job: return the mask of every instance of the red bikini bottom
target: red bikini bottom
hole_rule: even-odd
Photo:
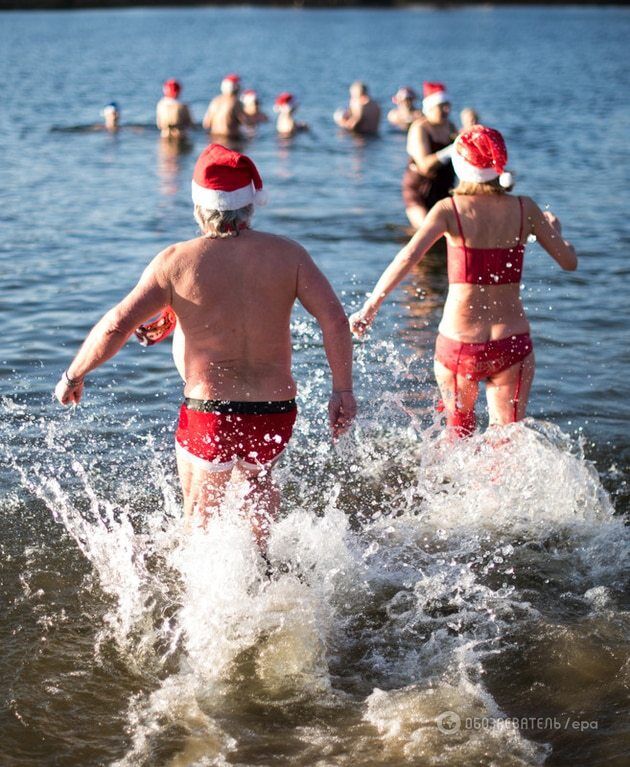
[[[436,341],[435,359],[455,374],[454,388],[455,404],[457,400],[457,376],[463,376],[475,382],[490,378],[521,362],[513,403],[513,421],[517,421],[518,403],[521,385],[523,361],[534,349],[529,333],[524,333],[482,343],[463,343],[439,334]],[[455,427],[461,435],[469,435],[474,431],[476,424],[474,411],[463,411],[456,406],[454,412],[447,412],[447,425]],[[442,401],[437,410],[445,410]]]

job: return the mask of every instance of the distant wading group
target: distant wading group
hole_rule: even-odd
[[[524,418],[535,369],[533,345],[519,291],[526,241],[532,235],[563,270],[575,270],[578,261],[573,246],[563,238],[559,220],[526,196],[512,196],[505,141],[498,131],[480,124],[474,109],[463,109],[459,131],[449,120],[451,99],[442,83],[424,83],[422,109],[416,109],[413,89],[399,88],[386,119],[396,128],[407,131],[408,164],[402,182],[403,201],[414,234],[381,275],[365,303],[349,320],[331,285],[302,246],[283,237],[252,229],[252,214],[264,195],[262,178],[250,157],[223,145],[267,121],[254,90],[240,91],[240,78],[228,74],[202,119],[213,140],[198,157],[192,180],[192,201],[201,236],[169,246],[150,262],[135,288],[96,324],[56,386],[56,397],[63,405],[80,402],[86,375],[117,353],[133,333],[147,346],[173,335],[173,356],[185,386],[175,441],[186,517],[202,522],[221,506],[229,481],[238,478],[248,483],[251,528],[263,552],[280,501],[271,471],[290,440],[296,417],[296,384],[291,374],[291,308],[297,300],[319,323],[332,380],[328,412],[334,439],[346,431],[356,415],[352,371],[352,337],[365,335],[384,301],[439,238],[446,237],[449,288],[436,342],[434,366],[449,438],[468,437],[476,430],[475,406],[480,382],[485,381],[490,427],[508,424]],[[378,132],[381,111],[363,82],[351,85],[348,108],[334,113],[335,124],[345,130],[367,135]],[[167,80],[155,117],[163,139],[181,141],[194,123],[188,106],[179,100],[181,88],[176,80]],[[295,119],[297,99],[285,91],[275,101],[278,134],[289,137],[309,128]],[[104,111],[106,129],[118,130],[120,110],[112,103]]]

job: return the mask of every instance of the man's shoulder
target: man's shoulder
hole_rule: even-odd
[[[302,257],[307,253],[304,247],[296,241],[284,236],[258,230],[251,230],[251,234],[252,238],[257,240],[262,244],[281,250],[289,255],[295,255],[295,257]]]
[[[199,236],[189,240],[177,242],[169,245],[159,252],[156,258],[157,262],[161,268],[169,271],[175,268],[184,261],[189,258],[197,252],[203,243],[204,238]]]

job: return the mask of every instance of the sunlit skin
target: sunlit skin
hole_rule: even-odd
[[[173,98],[163,97],[158,103],[156,107],[156,125],[162,137],[180,139],[185,137],[188,129],[192,127],[193,121],[188,106],[178,100]]]
[[[454,283],[450,285],[439,329],[440,334],[465,343],[483,343],[529,332],[529,325],[520,296],[520,284],[480,285]],[[463,245],[450,200],[442,200],[433,207],[412,239],[397,255],[381,276],[364,306],[350,318],[351,330],[359,337],[364,335],[373,322],[385,298],[408,274],[433,244],[444,234],[453,245]],[[457,195],[457,204],[467,238],[466,243],[470,248],[514,247],[520,224],[520,208],[516,197],[505,195]],[[531,234],[563,270],[571,271],[577,268],[577,258],[573,246],[562,238],[560,221],[550,212],[542,212],[533,200],[523,197],[526,226],[524,236]],[[486,392],[490,423],[499,425],[511,422],[514,409],[513,395],[520,368],[520,362],[488,380]],[[454,392],[457,384],[458,408],[468,411],[473,410],[478,394],[478,383],[458,375],[436,361],[435,374],[446,408],[452,412],[455,408]],[[535,368],[534,356],[532,352],[524,361],[518,406],[518,419],[524,417]]]
[[[308,131],[308,125],[303,122],[296,121],[295,116],[297,107],[292,106],[290,107],[283,107],[279,110],[276,125],[276,130],[279,136],[289,137],[294,135],[299,132]]]
[[[105,129],[111,132],[115,132],[119,130],[120,126],[120,111],[111,107],[107,107],[103,112],[104,121],[104,125]]]
[[[167,247],[148,265],[136,287],[95,325],[54,391],[58,400],[64,405],[80,403],[83,392],[83,377],[117,354],[136,328],[170,305],[178,318],[173,344],[174,361],[183,380],[185,396],[201,400],[278,401],[294,398],[297,388],[291,373],[291,348],[290,323],[292,307],[297,299],[317,320],[322,330],[324,346],[332,376],[332,391],[329,404],[329,422],[335,439],[347,429],[357,409],[352,392],[352,344],[346,315],[331,286],[305,250],[292,240],[248,229],[228,239],[201,237]],[[211,472],[178,456],[178,467],[184,495],[185,516],[202,520],[220,505],[232,470]],[[251,525],[262,546],[270,522],[277,514],[278,494],[273,484],[270,466],[252,471],[237,465],[234,476],[247,479],[255,502]]]
[[[421,110],[417,109],[413,99],[404,99],[398,103],[396,107],[390,110],[387,115],[387,119],[390,124],[406,132],[413,122],[421,118],[422,114]]]
[[[453,140],[457,131],[450,119],[451,104],[446,102],[432,107],[410,126],[407,138],[407,153],[412,160],[419,173],[429,177],[433,176],[441,164],[439,158],[431,151],[430,136],[435,142],[447,145]],[[419,229],[423,222],[428,212],[427,208],[419,203],[406,208],[407,217],[414,228]]]
[[[467,107],[462,109],[460,113],[460,117],[461,131],[465,131],[480,123],[480,118],[478,113],[473,108]]]
[[[243,110],[247,120],[247,124],[251,126],[255,126],[259,124],[268,122],[270,117],[261,110],[259,101],[258,98],[255,99],[242,100]]]
[[[203,118],[202,124],[204,129],[208,131],[214,138],[226,138],[237,139],[242,137],[242,128],[248,125],[248,119],[238,95],[238,86],[223,82],[221,94],[212,99]]]
[[[345,111],[341,110],[334,113],[334,120],[338,126],[349,131],[364,134],[377,134],[380,120],[380,107],[369,95],[366,86],[360,82],[355,82],[350,86],[349,93],[350,97],[348,107]]]

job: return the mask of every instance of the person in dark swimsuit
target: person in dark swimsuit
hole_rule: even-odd
[[[449,287],[436,345],[435,373],[447,418],[447,426],[458,436],[470,435],[476,427],[475,409],[479,382],[485,379],[490,425],[507,424],[524,418],[535,367],[533,349],[528,323],[520,296],[520,284],[526,237],[532,234],[562,269],[572,271],[578,267],[574,247],[562,238],[560,222],[550,211],[543,213],[533,199],[509,195],[499,181],[508,158],[503,138],[498,131],[478,125],[458,136],[452,151],[453,164],[459,180],[452,199],[444,199],[432,208],[421,227],[386,269],[363,307],[349,319],[355,335],[362,336],[372,323],[384,299],[404,278],[438,238],[446,234]]]
[[[411,224],[416,230],[420,227],[429,210],[440,200],[447,197],[454,184],[454,173],[450,157],[451,146],[457,134],[457,129],[449,119],[451,105],[449,96],[443,84],[425,82],[423,86],[423,116],[412,123],[409,129],[407,141],[408,164],[402,180],[402,195],[406,213]]]

